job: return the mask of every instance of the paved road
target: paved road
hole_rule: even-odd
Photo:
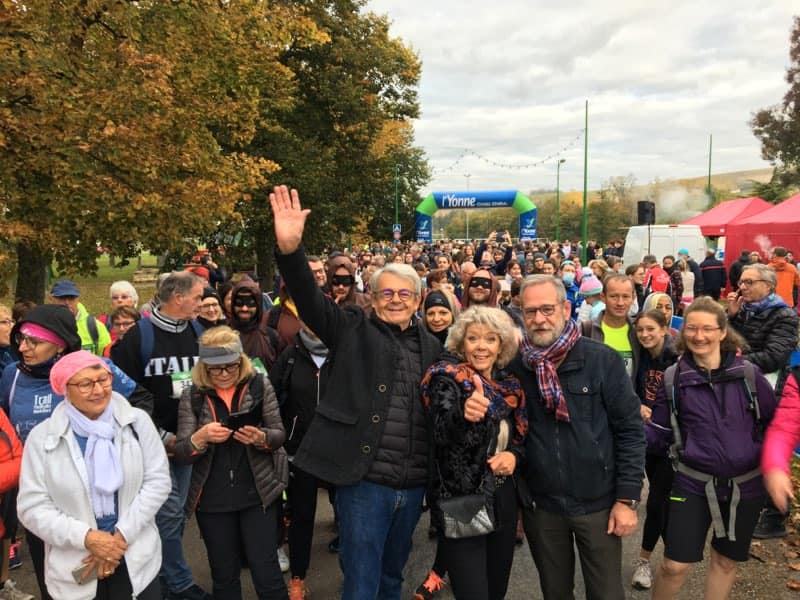
[[[310,571],[306,580],[311,593],[310,600],[334,600],[340,596],[341,577],[336,556],[327,552],[327,544],[335,535],[332,514],[326,492],[321,492]],[[788,591],[784,584],[784,567],[771,560],[764,562],[750,560],[734,590],[733,599],[778,600],[784,598],[799,598],[798,594]],[[427,540],[428,515],[424,513],[414,537],[414,547],[407,566],[403,598],[411,600],[413,591],[427,573],[433,560],[435,542]],[[517,547],[507,600],[536,600],[541,598],[536,571],[527,545]],[[198,583],[210,591],[211,584],[204,546],[199,536],[194,519],[187,526],[185,542],[189,561]],[[640,532],[624,541],[623,577],[626,584],[627,598],[637,600],[649,598],[649,592],[632,590],[628,584],[632,573],[631,561],[638,555]],[[19,588],[38,596],[31,566],[26,550],[23,548],[24,567],[12,572],[12,578],[16,580]],[[680,599],[695,600],[703,597],[703,579],[705,570],[701,564],[691,576],[681,595]],[[245,600],[256,600],[247,570],[242,575]],[[776,557],[782,557],[783,547],[778,541],[765,543]],[[576,578],[576,598],[585,598],[582,579],[579,574]],[[442,600],[452,600],[453,596],[447,588],[436,597]],[[657,565],[661,554],[661,543],[654,554],[653,566]]]

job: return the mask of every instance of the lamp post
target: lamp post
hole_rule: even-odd
[[[399,212],[399,165],[395,165],[394,170],[395,187],[394,198],[394,209],[395,213],[394,218],[394,224],[398,224]]]
[[[556,210],[555,233],[555,240],[560,242],[560,172],[560,166],[564,163],[566,159],[558,159],[557,166],[557,174],[556,197]]]
[[[465,237],[468,242],[470,240],[469,231],[469,209],[465,209],[466,231]],[[466,191],[469,192],[469,180],[471,176],[470,172],[463,175],[466,180]]]

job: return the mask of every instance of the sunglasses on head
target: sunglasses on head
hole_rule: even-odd
[[[355,281],[354,277],[350,275],[334,275],[331,279],[332,285],[337,286],[335,285],[342,286],[352,286]]]
[[[251,296],[240,296],[235,299],[234,304],[235,307],[256,307],[257,303],[256,299]]]
[[[491,290],[493,286],[493,282],[491,279],[480,277],[476,277],[471,280],[469,286],[475,288],[480,287],[486,289]]]

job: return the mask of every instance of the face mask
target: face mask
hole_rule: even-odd
[[[570,286],[574,283],[575,279],[575,274],[573,273],[564,273],[562,276],[562,280],[565,286]]]

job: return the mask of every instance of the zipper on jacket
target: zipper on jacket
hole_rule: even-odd
[[[294,416],[292,420],[292,425],[288,436],[288,440],[292,440],[294,432],[296,427],[296,423],[298,418],[297,416]]]

